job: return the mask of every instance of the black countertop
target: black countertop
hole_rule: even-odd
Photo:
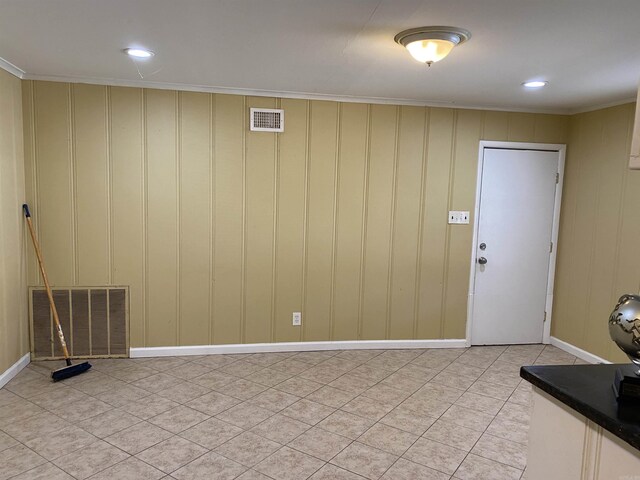
[[[606,365],[539,366],[526,366],[521,368],[520,373],[521,377],[600,426],[636,448],[640,451],[640,405],[618,405],[612,387],[615,371],[620,365],[612,364]]]

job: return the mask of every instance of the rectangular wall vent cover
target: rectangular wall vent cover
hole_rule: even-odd
[[[70,354],[74,358],[128,357],[129,347],[129,330],[128,326],[129,306],[129,292],[126,286],[101,286],[97,287],[52,287],[54,300]],[[56,333],[45,287],[29,287],[29,308],[32,360],[64,359]]]
[[[284,110],[280,109],[273,109],[251,108],[250,111],[250,131],[277,132],[284,132]]]

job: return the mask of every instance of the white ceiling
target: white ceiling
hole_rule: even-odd
[[[640,77],[640,0],[0,0],[0,55],[22,77],[84,82],[305,97],[486,108],[567,113],[634,99]],[[404,29],[427,25],[452,25],[472,31],[472,40],[456,48],[447,58],[429,68],[414,61],[405,49],[393,42],[394,35]],[[147,47],[157,53],[151,60],[134,62],[121,52],[128,46]],[[520,83],[533,79],[549,80],[549,87],[539,91],[526,91]]]

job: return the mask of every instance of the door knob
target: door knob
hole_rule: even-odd
[[[480,257],[478,260],[478,263],[482,265],[483,265],[487,264],[488,260],[484,257]]]

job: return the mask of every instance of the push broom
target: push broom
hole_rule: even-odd
[[[91,368],[91,365],[87,362],[74,365],[72,364],[54,301],[51,288],[46,273],[43,258],[31,219],[31,215],[27,204],[23,204],[23,209],[38,261],[40,270],[45,286],[57,333],[66,362],[66,367],[52,371],[52,378],[54,382],[75,376],[85,372]]]

